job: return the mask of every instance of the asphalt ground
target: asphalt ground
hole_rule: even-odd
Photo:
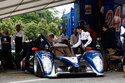
[[[20,70],[6,70],[8,71],[4,71],[0,72],[0,83],[125,83],[125,73],[121,72],[107,72],[103,73],[106,74],[102,77],[98,77],[93,74],[88,74],[72,75],[62,75],[56,78],[44,78],[36,77],[34,74],[30,73],[25,73],[24,71]]]

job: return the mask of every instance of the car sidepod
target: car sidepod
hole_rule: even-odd
[[[103,59],[102,55],[99,51],[89,50],[91,51],[86,51],[83,56],[84,59],[88,62],[92,69],[94,73],[96,73],[97,76],[103,76],[104,75],[103,72]]]

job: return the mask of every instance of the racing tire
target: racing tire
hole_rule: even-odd
[[[43,73],[42,73],[40,65],[37,59],[37,57],[34,57],[34,74],[39,77],[43,77]]]
[[[20,64],[21,70],[25,70],[22,65],[23,63],[21,60]]]
[[[21,70],[23,70],[24,72],[25,68],[25,62],[23,60],[20,62],[20,66]]]
[[[96,73],[96,77],[104,77],[104,75],[97,75]]]

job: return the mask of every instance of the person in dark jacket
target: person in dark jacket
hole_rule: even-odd
[[[8,30],[6,30],[4,31],[4,35],[1,39],[2,45],[3,54],[4,60],[4,65],[3,63],[4,68],[12,68],[13,67],[12,62],[11,49],[11,39],[8,34]]]
[[[105,50],[111,48],[116,48],[116,40],[115,31],[114,33],[113,29],[108,29],[110,28],[106,25],[107,26],[103,26],[103,30],[102,41],[102,46],[104,49]]]
[[[107,72],[108,66],[108,62],[106,54],[108,53],[111,54],[111,51],[109,50],[117,48],[116,47],[116,40],[115,31],[114,33],[113,29],[108,29],[110,28],[106,25],[104,26],[103,26],[102,30],[103,28],[102,40],[101,41],[101,45],[103,49],[102,51],[104,60],[104,70],[106,70]]]
[[[35,41],[34,41],[26,43],[24,43],[23,51],[19,54],[21,54],[18,59],[17,61],[19,61],[17,63],[19,64],[25,56],[26,58],[25,59],[25,63],[26,67],[25,72],[28,72],[26,71],[30,69],[28,68],[30,55],[34,55],[35,53],[36,52],[32,51],[32,48],[35,47],[38,49],[36,50],[43,50],[48,51],[51,46],[51,45],[47,38],[42,34],[40,35],[39,36]]]

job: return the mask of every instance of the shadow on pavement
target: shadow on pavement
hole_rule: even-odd
[[[91,78],[89,77],[93,78],[100,77],[104,77],[102,76],[98,76],[95,74],[60,74],[62,75],[58,75],[58,77],[52,77],[49,79],[55,79],[62,78],[60,79],[71,78]]]

